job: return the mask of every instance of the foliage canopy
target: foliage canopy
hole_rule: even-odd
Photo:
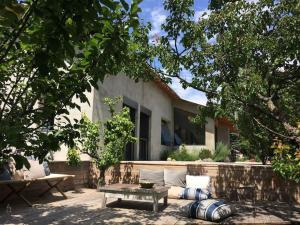
[[[300,132],[296,124],[300,119],[300,2],[296,0],[271,0],[249,1],[244,0],[236,1],[210,0],[209,10],[199,17],[195,19],[194,0],[164,0],[164,9],[170,12],[162,26],[163,31],[160,37],[156,36],[152,45],[140,38],[141,52],[148,52],[148,56],[144,61],[147,66],[157,72],[166,81],[170,82],[178,78],[184,88],[191,87],[206,93],[208,101],[207,106],[202,108],[197,119],[203,123],[206,116],[221,117],[225,116],[235,123],[243,136],[257,148],[263,149],[261,157],[264,162],[273,139],[277,137],[294,146],[300,146]],[[300,170],[300,164],[296,165],[295,170]]]
[[[123,0],[118,1],[108,0],[91,1],[79,0],[69,1],[65,0],[57,1],[44,0],[46,1],[30,0],[19,1],[13,0],[6,0],[0,2],[0,151],[0,162],[12,156],[15,158],[19,168],[26,162],[25,156],[33,156],[43,161],[48,152],[58,150],[61,142],[70,146],[74,145],[74,140],[79,134],[75,131],[74,126],[78,121],[69,121],[68,116],[69,110],[75,108],[80,109],[79,105],[73,102],[74,98],[80,99],[81,102],[88,102],[85,91],[90,91],[92,86],[97,87],[97,81],[102,81],[107,74],[116,74],[121,71],[125,71],[130,61],[130,55],[134,48],[130,41],[132,35],[138,34],[138,14],[140,10],[138,5],[141,0],[133,0],[130,5]],[[55,118],[55,126],[53,122]]]

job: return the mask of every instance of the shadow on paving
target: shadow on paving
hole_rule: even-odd
[[[190,219],[182,216],[179,211],[180,206],[188,204],[189,200],[176,200],[170,199],[167,208],[160,202],[158,213],[152,212],[152,202],[131,201],[123,200],[120,202],[110,202],[104,209],[103,194],[91,189],[84,189],[80,192],[68,192],[69,199],[65,200],[60,196],[52,195],[44,196],[46,197],[33,202],[36,203],[33,207],[28,207],[22,202],[15,199],[10,202],[11,212],[7,212],[7,204],[0,207],[0,224],[70,224],[164,224],[174,224],[178,225],[185,224],[216,224],[200,220]],[[296,224],[300,224],[300,207],[296,206],[293,207],[286,204],[281,204],[272,202],[268,203],[259,203],[254,207],[248,203],[240,203],[236,205],[237,209],[237,213],[221,222],[220,224],[290,224],[289,220]]]

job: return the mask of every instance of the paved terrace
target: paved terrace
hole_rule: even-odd
[[[188,202],[187,200],[177,200],[169,199],[169,204],[166,208],[160,202],[160,212],[156,213],[152,212],[152,203],[126,201],[118,202],[114,202],[113,199],[108,199],[109,204],[106,209],[103,205],[103,194],[98,192],[94,189],[83,189],[76,191],[70,191],[66,193],[69,197],[66,201],[60,196],[55,193],[47,196],[41,199],[29,199],[35,203],[32,208],[28,207],[23,203],[15,199],[11,200],[8,207],[7,204],[0,206],[0,224],[98,224],[178,224],[214,224],[216,223],[206,222],[201,220],[189,219],[180,215],[178,208]],[[237,214],[223,221],[221,224],[239,224],[243,225],[258,224],[300,224],[300,206],[290,206],[284,203],[265,202],[264,204],[257,203],[255,207],[249,203],[240,203],[237,206],[238,210]]]

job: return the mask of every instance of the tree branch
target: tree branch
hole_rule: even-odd
[[[273,130],[268,127],[260,122],[257,118],[253,117],[254,121],[260,126],[272,133],[286,139],[293,140],[294,140],[294,138],[284,135]]]
[[[17,29],[14,30],[12,34],[12,39],[10,40],[6,49],[4,47],[7,41],[6,41],[1,45],[0,52],[4,52],[0,57],[0,63],[4,63],[4,59],[22,32],[27,24],[33,12],[33,8],[36,6],[37,0],[35,0],[30,6],[24,14]]]

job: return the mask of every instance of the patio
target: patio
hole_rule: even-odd
[[[31,197],[30,200],[35,203],[33,207],[28,207],[22,202],[15,199],[11,200],[8,206],[4,204],[0,206],[0,224],[215,224],[199,220],[188,219],[182,216],[178,212],[178,208],[188,202],[187,200],[177,200],[169,199],[169,203],[166,208],[160,200],[160,211],[157,213],[152,212],[152,204],[143,202],[131,201],[114,202],[112,199],[108,199],[109,204],[107,208],[103,207],[103,194],[95,191],[95,189],[84,189],[86,188],[75,191],[69,191],[66,193],[69,199],[64,200],[57,192],[40,199]],[[277,203],[271,202],[257,203],[254,210],[253,206],[249,203],[242,202],[237,205],[238,213],[222,222],[222,224],[300,224],[300,205],[290,206],[285,203]]]

